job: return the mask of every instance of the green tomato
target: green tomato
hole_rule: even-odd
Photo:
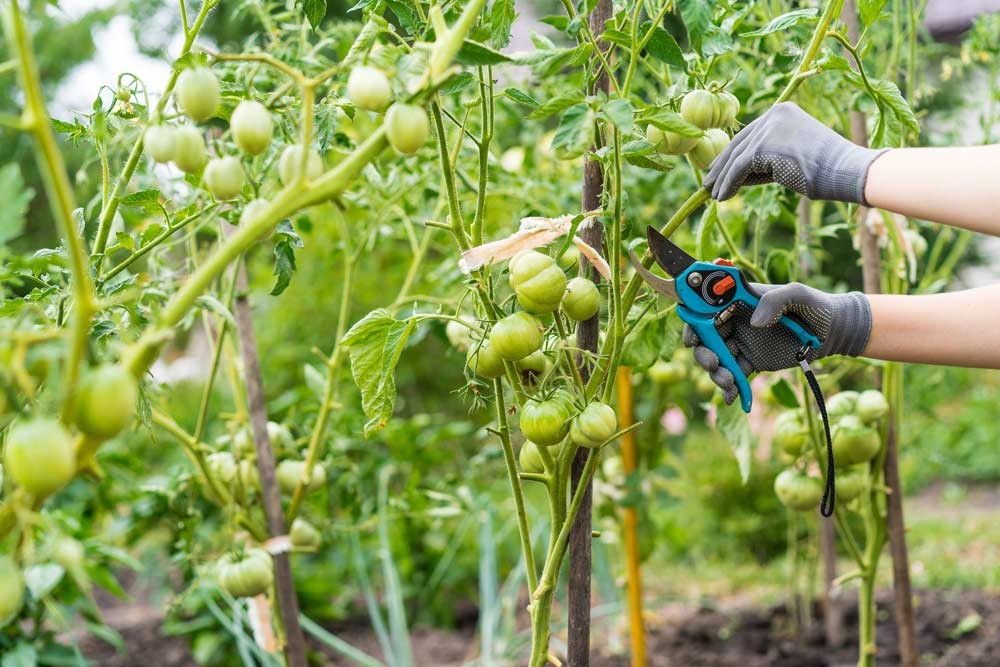
[[[699,139],[695,145],[688,154],[688,156],[694,166],[699,169],[705,169],[709,167],[712,162],[726,147],[730,142],[730,136],[724,131],[717,128],[713,128],[706,131],[703,137]]]
[[[82,379],[76,403],[77,412],[76,424],[83,433],[102,440],[112,438],[131,424],[135,416],[138,397],[138,385],[134,377],[121,365],[108,364],[100,366],[86,374]]]
[[[235,561],[228,557],[221,559],[218,565],[218,579],[221,587],[234,597],[253,597],[267,593],[273,582],[273,566],[271,556],[265,551],[261,549],[250,549],[242,559]]]
[[[780,502],[788,508],[798,511],[808,511],[816,508],[822,499],[823,493],[823,485],[821,480],[806,475],[794,469],[786,469],[777,476],[774,483],[774,490]]]
[[[128,89],[124,88],[119,88],[116,93],[116,99],[121,102],[126,103],[130,101],[131,97],[131,93]]]
[[[662,154],[675,155],[682,155],[691,150],[698,141],[698,137],[689,137],[667,130],[662,130],[653,125],[648,125],[646,131],[646,140],[655,145],[658,152]]]
[[[238,466],[238,477],[243,488],[248,491],[252,491],[259,488],[259,473],[254,463],[249,460],[244,459],[239,461]]]
[[[206,166],[203,175],[205,186],[215,199],[220,201],[234,199],[242,192],[245,181],[245,175],[240,161],[232,156],[224,157],[210,160]]]
[[[795,457],[802,453],[803,448],[809,439],[809,433],[802,421],[798,412],[788,411],[780,413],[776,420],[773,444],[789,455]]]
[[[857,397],[856,406],[856,415],[866,424],[871,424],[877,422],[887,415],[889,410],[889,405],[884,395],[880,391],[872,389],[861,392]]]
[[[473,344],[468,351],[466,365],[474,374],[487,379],[494,379],[503,375],[505,371],[502,358],[496,353],[491,345],[489,340],[485,340],[479,345]]]
[[[566,436],[569,431],[573,414],[571,405],[562,397],[553,397],[547,400],[539,400],[530,399],[524,403],[520,416],[520,428],[525,437],[539,446],[547,447],[559,444]]]
[[[274,124],[271,114],[264,105],[256,101],[246,100],[239,103],[233,112],[230,121],[230,125],[235,142],[240,150],[250,155],[257,155],[265,151],[271,143],[274,131]]]
[[[148,127],[144,133],[144,148],[149,158],[158,163],[168,163],[174,159],[176,138],[174,130],[172,127],[164,125],[154,125]]]
[[[717,127],[725,128],[733,125],[740,110],[740,103],[737,97],[728,91],[722,91],[716,95],[718,114],[715,125]]]
[[[293,493],[296,487],[305,474],[306,461],[287,459],[280,462],[275,470],[280,490],[285,493]],[[305,491],[314,491],[326,485],[326,475],[324,467],[318,463],[313,466],[311,477]]]
[[[297,549],[314,550],[318,548],[322,542],[322,534],[310,523],[301,517],[297,517],[292,523],[289,535],[292,546]]]
[[[601,295],[593,281],[583,277],[577,277],[572,279],[567,283],[561,303],[561,310],[570,318],[577,321],[585,321],[593,317],[599,312],[601,304]]]
[[[268,434],[268,438],[272,446],[281,449],[291,448],[294,443],[294,439],[289,428],[283,424],[273,421],[266,422],[266,429]]]
[[[260,218],[265,212],[270,205],[270,201],[264,198],[260,198],[249,201],[245,206],[240,216],[239,221],[239,226],[245,226],[252,223]]]
[[[533,250],[525,250],[516,255],[508,262],[509,282],[516,294],[520,305],[529,312],[543,314],[551,312],[558,308],[566,288],[566,277],[554,258]]]
[[[534,316],[524,312],[516,312],[495,323],[490,333],[490,344],[495,353],[503,359],[514,361],[520,360],[541,348],[543,341],[543,330],[541,324]]]
[[[717,391],[718,387],[712,380],[710,376],[706,373],[701,372],[696,375],[695,382],[695,391],[698,396],[705,397],[711,396]]]
[[[175,90],[175,98],[182,112],[195,122],[203,122],[214,116],[219,105],[220,97],[218,80],[213,72],[207,68],[201,67],[196,67],[183,70],[177,78]]]
[[[575,244],[571,244],[565,252],[561,255],[559,257],[557,261],[560,267],[565,271],[576,269],[579,267],[579,262],[580,252]]]
[[[865,426],[861,420],[855,415],[847,415],[839,420],[833,431],[832,437],[833,453],[837,465],[843,466],[866,462],[875,457],[881,446],[881,438],[875,429]]]
[[[288,185],[294,182],[300,174],[302,155],[301,145],[290,145],[284,149],[279,160],[278,171],[282,184]],[[320,177],[323,172],[323,162],[316,150],[310,150],[307,158],[306,173],[306,180],[312,181]]]
[[[175,145],[173,159],[175,165],[184,172],[189,174],[196,173],[204,167],[208,159],[206,148],[201,132],[196,127],[184,125],[174,131]]]
[[[85,555],[83,545],[78,541],[69,537],[61,537],[53,542],[51,549],[53,560],[66,570],[70,572],[80,572],[83,566]]]
[[[702,129],[712,128],[716,118],[717,101],[714,94],[706,90],[696,89],[685,94],[681,101],[680,110],[681,116],[690,123]]]
[[[868,486],[868,474],[867,465],[862,464],[843,468],[837,468],[835,472],[836,498],[839,501],[849,502],[859,496]]]
[[[427,113],[422,107],[400,103],[396,103],[391,106],[386,114],[385,121],[386,135],[391,145],[399,152],[403,154],[413,154],[426,143],[430,128]]]
[[[23,422],[15,423],[10,429],[7,436],[4,461],[4,473],[10,475],[14,482],[40,500],[63,488],[72,480],[76,472],[76,454],[71,436],[57,419],[45,417],[37,417]]]
[[[366,66],[358,66],[351,71],[347,84],[347,96],[355,107],[371,111],[381,112],[387,107],[391,100],[392,94],[390,83],[384,72],[374,67]]]
[[[526,440],[522,445],[518,455],[518,459],[522,472],[540,474],[544,472],[544,466],[538,446],[529,440]]]
[[[647,370],[648,375],[656,384],[667,385],[672,385],[680,382],[687,378],[688,374],[687,368],[681,363],[659,359]]]
[[[847,415],[854,415],[859,394],[855,391],[844,391],[834,394],[826,403],[826,407],[828,416],[831,422],[835,421]]]
[[[25,588],[25,583],[20,570],[9,555],[0,555],[0,627],[4,626],[17,616],[23,604]]]
[[[573,419],[570,434],[571,439],[578,445],[589,448],[595,448],[600,446],[608,440],[618,429],[618,423],[616,413],[612,407],[604,403],[595,401],[590,403],[582,412]]]
[[[232,453],[223,451],[209,454],[206,458],[206,462],[209,474],[215,479],[224,484],[228,484],[235,480],[238,470],[238,465]]]
[[[515,362],[515,367],[523,373],[531,373],[537,375],[543,374],[549,367],[550,363],[545,353],[541,350],[536,351],[521,359]]]
[[[460,322],[453,320],[448,321],[445,328],[446,337],[452,346],[462,352],[467,352],[475,341],[472,329],[461,322],[473,323],[468,318],[462,317]]]

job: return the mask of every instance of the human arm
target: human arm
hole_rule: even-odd
[[[845,139],[792,103],[783,103],[774,107],[743,129],[713,163],[704,183],[718,200],[729,199],[744,185],[777,182],[814,199],[836,200],[873,206],[914,217],[1000,236],[1000,193],[993,176],[1000,171],[1000,146],[937,148],[909,148],[881,151],[864,148]]]

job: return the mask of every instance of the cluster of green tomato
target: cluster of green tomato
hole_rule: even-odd
[[[666,388],[672,387],[688,381],[692,383],[695,394],[701,398],[706,398],[711,396],[717,388],[715,384],[704,370],[696,366],[691,351],[681,347],[675,350],[670,360],[659,359],[647,369],[646,374],[656,384]]]
[[[251,433],[245,428],[240,428],[234,436],[224,435],[216,440],[216,450],[206,457],[207,470],[212,479],[238,491],[248,504],[260,488],[259,473],[254,462],[255,450]],[[273,579],[270,557],[262,559],[261,554],[267,556],[267,552],[257,547],[249,547],[240,559],[227,554],[216,563],[216,577],[222,588],[235,597],[251,597],[266,593]],[[267,424],[268,438],[278,455],[282,457],[276,468],[276,476],[280,493],[291,496],[301,480],[306,480],[307,462],[301,458],[291,433],[286,426],[270,420]],[[289,534],[291,546],[295,551],[315,551],[322,545],[321,532],[306,519],[299,517],[293,521]],[[305,493],[317,491],[327,484],[326,468],[316,461],[302,488]]]
[[[889,406],[883,394],[875,389],[861,392],[843,391],[831,397],[826,406],[832,429],[832,443],[835,462],[836,498],[849,504],[869,486],[868,464],[878,453],[881,447],[881,439],[878,426],[888,413]],[[776,477],[774,485],[776,495],[783,504],[792,509],[802,511],[813,510],[819,503],[823,493],[823,482],[795,467],[788,467]],[[778,415],[773,442],[784,459],[793,462],[797,460],[810,460],[813,449],[807,446],[811,441],[811,435],[807,426],[803,423],[800,411],[787,411]]]
[[[549,376],[553,366],[548,356],[560,354],[559,347],[568,343],[552,335],[546,349],[546,330],[540,318],[550,315],[576,321],[584,321],[596,316],[601,308],[602,298],[594,281],[580,276],[568,280],[564,270],[577,267],[578,251],[574,248],[557,259],[535,250],[526,250],[514,256],[508,263],[509,281],[521,309],[496,321],[486,336],[459,322],[450,322],[447,331],[451,343],[467,353],[467,367],[480,378],[495,379],[504,375],[508,363],[525,379]],[[566,387],[551,388],[528,398],[521,408],[519,420],[520,430],[526,439],[518,455],[523,472],[542,473],[544,468],[538,447],[551,448],[561,444],[568,437],[577,445],[589,448],[601,447],[618,431],[617,415],[612,407],[600,401],[592,401],[580,408]]]
[[[646,140],[655,145],[660,153],[672,155],[686,155],[695,168],[706,169],[730,142],[730,136],[724,129],[732,126],[740,109],[740,103],[735,96],[727,91],[714,92],[702,89],[696,89],[685,94],[680,105],[680,115],[689,123],[705,131],[700,137],[690,137],[652,125],[646,127]]]
[[[202,183],[215,199],[220,201],[236,199],[243,191],[246,179],[241,160],[232,154],[209,159],[203,135],[195,126],[186,124],[175,127],[165,124],[154,124],[147,128],[144,135],[145,150],[149,158],[158,163],[172,162],[185,173],[196,174],[202,171]],[[351,71],[347,84],[347,96],[355,107],[380,113],[385,112],[385,127],[388,140],[400,153],[411,154],[424,144],[429,134],[429,120],[423,107],[401,103],[391,104],[392,96],[390,82],[382,71],[372,67],[360,66]],[[220,86],[215,74],[205,66],[183,69],[177,80],[174,95],[178,108],[194,123],[203,123],[216,115],[220,102]],[[230,127],[233,141],[241,152],[251,157],[260,155],[271,145],[274,133],[274,121],[266,106],[254,100],[243,100],[235,107],[230,118]],[[290,144],[283,151],[278,161],[278,176],[282,184],[287,185],[300,180],[303,161],[303,146]],[[306,180],[314,180],[323,173],[323,160],[311,147],[305,159]],[[267,201],[258,199],[250,202],[242,214],[250,219]]]
[[[3,458],[3,478],[11,480],[14,488],[28,495],[20,500],[28,507],[37,505],[70,483],[81,468],[96,469],[92,458],[100,443],[117,435],[133,421],[138,394],[137,381],[120,365],[101,365],[84,372],[75,395],[75,411],[71,424],[65,424],[56,417],[41,415],[15,419],[7,432]],[[18,613],[24,600],[24,580],[14,560],[7,555],[0,557],[0,627]],[[67,567],[82,560],[82,549],[78,543],[67,538],[56,539],[55,559]]]

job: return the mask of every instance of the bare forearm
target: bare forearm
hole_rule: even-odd
[[[943,148],[911,148],[891,150],[877,158],[870,166],[865,185],[865,197],[872,206],[885,209],[908,216],[937,222],[988,234],[1000,236],[1000,190],[996,176],[1000,171],[1000,144],[990,146]]]
[[[886,360],[943,365],[1000,369],[1000,284],[951,293],[930,295],[869,295],[873,324],[868,346],[862,356]]]

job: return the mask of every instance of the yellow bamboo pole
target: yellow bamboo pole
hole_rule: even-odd
[[[641,572],[640,568],[639,519],[637,508],[627,506],[624,510],[624,536],[626,564],[628,606],[631,652],[631,667],[646,667],[646,648],[643,616]],[[620,428],[628,428],[634,422],[631,371],[629,367],[622,366],[617,369],[617,386]],[[637,467],[637,458],[635,432],[630,431],[622,436],[621,445],[624,475],[629,476]]]

